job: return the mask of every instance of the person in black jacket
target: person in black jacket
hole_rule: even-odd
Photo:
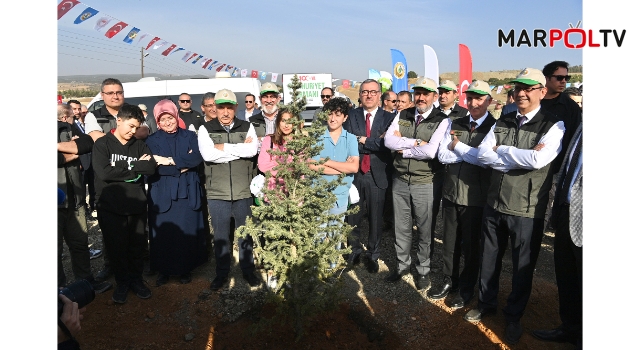
[[[104,237],[104,242],[109,254],[117,285],[112,298],[115,303],[126,303],[128,289],[133,290],[137,296],[143,299],[151,297],[151,292],[142,282],[143,254],[146,243],[145,225],[147,218],[147,199],[144,186],[143,175],[151,175],[155,173],[156,163],[148,147],[143,141],[137,139],[133,136],[145,119],[139,107],[125,104],[118,113],[116,129],[97,140],[94,145],[92,162],[94,167],[98,221]]]

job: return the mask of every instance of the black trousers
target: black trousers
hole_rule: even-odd
[[[566,332],[581,337],[582,325],[582,247],[577,247],[570,238],[569,205],[563,205],[559,211],[554,242],[554,258],[556,278],[558,288],[559,300],[559,312],[563,328]]]
[[[109,253],[110,267],[114,274],[117,284],[127,284],[134,280],[142,280],[144,250],[147,243],[147,235],[145,232],[145,226],[147,219],[147,212],[134,215],[122,215],[103,210],[98,210],[98,220],[103,236],[105,247]]]
[[[507,240],[510,239],[511,243],[513,269],[512,284],[512,290],[507,300],[507,304],[503,309],[507,321],[519,321],[522,316],[531,293],[533,274],[539,253],[543,234],[544,218],[528,218],[501,213],[486,205],[483,216],[481,239],[481,264],[478,308],[497,308],[497,297],[499,289],[499,279],[502,266],[502,259],[507,246]]]
[[[443,274],[451,279],[453,290],[460,288],[460,294],[464,300],[470,300],[474,293],[474,288],[478,277],[480,265],[479,257],[480,247],[480,236],[482,225],[483,207],[478,207],[458,205],[444,198],[442,210],[444,217],[443,240],[443,257],[444,263],[443,270]],[[464,269],[459,274],[460,260],[461,255],[464,255]]]
[[[434,175],[433,182],[433,203],[432,212],[431,233],[431,249],[429,257],[430,257],[430,261],[434,261],[433,256],[435,249],[435,230],[437,221],[437,217],[440,207],[443,196],[444,175],[444,171],[440,171],[440,172]]]
[[[386,189],[381,189],[376,185],[371,172],[364,174],[359,172],[355,175],[353,183],[359,193],[360,199],[358,203],[359,209],[358,213],[346,217],[346,222],[355,227],[352,232],[348,240],[348,244],[352,249],[352,254],[356,255],[363,253],[363,247],[361,241],[361,222],[366,210],[368,214],[369,226],[369,236],[365,254],[375,261],[380,257],[380,246],[382,235],[383,213],[385,199]]]
[[[85,207],[81,205],[78,209],[70,208],[58,208],[58,285],[62,287],[66,285],[67,281],[62,263],[63,241],[65,241],[69,249],[73,273],[76,280],[83,279],[93,279],[91,270],[88,243],[88,238],[85,211]]]

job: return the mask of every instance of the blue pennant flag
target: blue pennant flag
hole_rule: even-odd
[[[266,80],[267,74],[267,72],[260,72],[260,79],[262,80]]]
[[[395,93],[399,93],[400,91],[407,90],[408,86],[407,69],[407,65],[405,57],[401,51],[395,49],[391,49],[392,63],[392,78],[393,76],[392,84],[392,88]]]
[[[84,11],[75,19],[74,24],[79,24],[83,22],[97,14],[99,11],[94,9],[90,7],[86,7],[88,8]]]
[[[123,40],[123,42],[130,44],[133,42],[133,41],[137,36],[140,30],[140,29],[134,27],[125,37]]]

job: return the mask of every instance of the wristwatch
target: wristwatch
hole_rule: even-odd
[[[423,141],[424,140],[418,139],[415,141],[417,142],[417,146],[420,146]]]

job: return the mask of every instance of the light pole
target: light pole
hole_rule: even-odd
[[[148,53],[144,53],[144,48],[141,47],[141,78],[144,78],[144,57],[146,57],[150,54]]]

